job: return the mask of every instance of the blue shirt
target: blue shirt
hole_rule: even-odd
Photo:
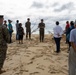
[[[71,29],[70,38],[70,42],[74,42],[76,45],[76,28],[72,30]]]
[[[12,32],[13,29],[12,24],[9,23],[8,26],[8,31],[11,32]]]

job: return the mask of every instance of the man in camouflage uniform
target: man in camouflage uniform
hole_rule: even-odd
[[[30,18],[28,18],[26,24],[25,22],[26,32],[26,39],[28,39],[28,33],[29,35],[29,39],[31,39],[31,25]]]
[[[9,34],[7,29],[3,24],[3,15],[0,15],[0,74],[3,73],[3,70],[2,70],[4,62],[6,57],[7,47],[7,42],[9,42]]]
[[[40,42],[43,42],[44,40],[44,33],[45,23],[43,23],[43,19],[41,19],[41,23],[39,23],[38,28],[39,28],[40,38]]]

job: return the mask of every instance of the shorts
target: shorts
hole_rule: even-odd
[[[23,40],[23,35],[19,35],[19,40]]]

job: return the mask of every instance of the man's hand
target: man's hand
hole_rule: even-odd
[[[75,52],[76,52],[76,46],[73,41],[72,43],[71,41],[71,46],[72,46]]]
[[[58,35],[57,33],[58,37],[60,36],[59,32]]]

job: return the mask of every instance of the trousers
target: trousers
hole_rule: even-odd
[[[6,58],[6,56],[7,48],[0,48],[0,69],[2,69],[4,64],[4,62]]]
[[[55,38],[54,36],[54,38],[56,45],[56,52],[60,52],[60,43],[61,37],[59,38]]]
[[[69,75],[76,75],[76,53],[72,47],[70,47],[69,58],[69,64],[68,62],[69,66]]]

